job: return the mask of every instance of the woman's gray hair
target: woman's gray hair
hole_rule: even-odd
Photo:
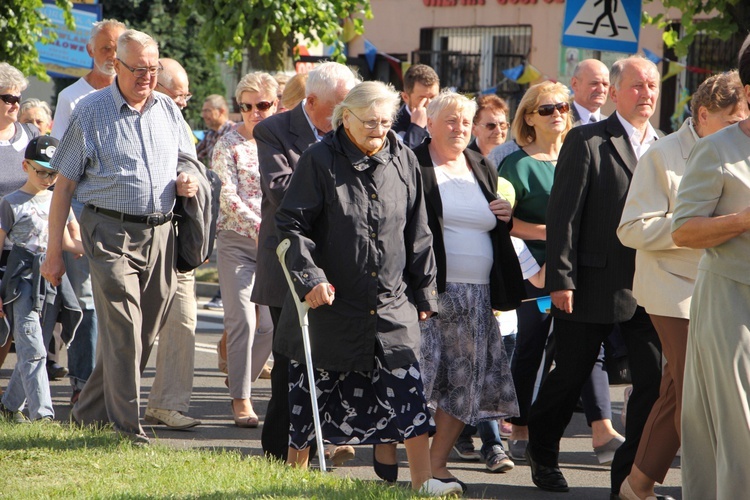
[[[331,120],[333,129],[338,128],[342,123],[344,110],[357,111],[368,110],[374,107],[384,108],[388,119],[394,120],[400,104],[400,97],[392,85],[383,83],[379,81],[367,81],[359,84],[350,90],[345,99],[335,107]]]
[[[48,104],[44,101],[34,98],[30,98],[25,100],[21,103],[18,115],[21,116],[28,110],[35,108],[39,108],[45,113],[47,120],[50,124],[52,120],[52,112]]]
[[[249,73],[242,77],[235,90],[235,98],[238,103],[243,92],[257,92],[263,95],[270,94],[272,97],[272,102],[276,101],[279,86],[276,79],[269,74],[264,72],[252,72],[254,73]]]
[[[334,62],[325,62],[309,72],[306,84],[306,96],[313,95],[323,99],[333,95],[339,86],[346,84],[351,87],[361,82],[359,80],[350,68],[342,64]]]
[[[105,19],[94,23],[91,30],[88,43],[87,44],[89,48],[93,48],[95,39],[102,31],[107,30],[128,30],[125,24],[117,20],[113,19]]]
[[[28,81],[20,71],[8,63],[2,62],[0,65],[0,90],[7,90],[16,89],[20,92],[22,92],[28,87]]]
[[[123,32],[119,37],[117,41],[117,55],[120,60],[124,59],[128,53],[128,48],[131,43],[139,45],[143,48],[154,47],[158,50],[158,43],[149,35],[140,31],[130,29]]]
[[[456,109],[458,111],[468,111],[470,120],[472,121],[477,110],[477,105],[476,101],[456,92],[446,89],[444,89],[440,94],[430,101],[427,107],[427,117],[432,120],[436,119],[443,110],[450,108]]]

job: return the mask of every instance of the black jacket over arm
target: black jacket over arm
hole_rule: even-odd
[[[515,310],[526,296],[519,261],[510,238],[508,225],[498,221],[497,225],[490,233],[493,250],[493,264],[490,277],[491,305],[495,310]],[[437,264],[437,278],[438,290],[441,294],[446,288],[446,257],[443,232],[443,212],[439,189],[433,163],[428,149],[430,138],[413,150],[419,162],[422,174],[429,227],[433,234],[433,248]],[[497,172],[482,155],[467,149],[464,154],[471,169],[477,179],[482,192],[489,203],[497,198],[496,191],[498,180]]]

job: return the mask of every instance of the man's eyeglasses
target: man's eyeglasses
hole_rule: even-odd
[[[20,103],[21,99],[21,95],[6,94],[2,94],[1,96],[0,94],[0,99],[4,102],[9,105],[12,105]]]
[[[509,129],[509,123],[507,122],[487,122],[489,123],[482,124],[480,125],[486,128],[487,130],[492,131],[496,129],[498,126],[501,130],[505,131]]]
[[[187,103],[194,96],[190,93],[180,94],[176,94],[170,89],[158,82],[157,81],[157,86],[158,86],[162,87],[171,98],[176,100],[177,99],[182,99]]]
[[[537,113],[541,116],[551,116],[554,112],[556,108],[561,114],[566,113],[570,110],[570,105],[566,102],[560,102],[560,103],[540,105],[536,110],[530,112],[530,114]]]
[[[243,112],[252,112],[254,106],[256,107],[259,112],[264,112],[269,110],[273,106],[274,102],[265,101],[261,101],[254,105],[252,103],[238,103],[239,108]]]
[[[355,114],[351,110],[347,110],[360,121],[365,129],[373,130],[380,126],[381,126],[385,129],[389,129],[392,124],[392,120],[383,120],[379,121],[375,120],[371,120],[365,121],[361,119]]]
[[[143,78],[147,76],[156,76],[164,70],[161,64],[157,66],[151,67],[144,67],[134,68],[128,65],[123,61],[119,58],[116,59],[137,78]]]
[[[58,171],[50,171],[46,169],[42,169],[40,170],[31,166],[30,167],[36,174],[39,178],[44,179],[52,178],[53,180],[58,175]],[[37,164],[32,160],[27,160],[32,164]]]

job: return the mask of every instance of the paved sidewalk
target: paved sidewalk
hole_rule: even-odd
[[[244,454],[261,456],[260,429],[239,429],[232,424],[229,393],[224,384],[224,375],[217,370],[215,346],[222,332],[222,314],[200,308],[198,331],[196,338],[196,362],[193,397],[189,414],[202,420],[202,425],[188,431],[171,431],[161,426],[143,426],[159,442],[180,448],[194,447],[235,449]],[[486,473],[483,462],[465,462],[452,455],[449,468],[470,487],[465,498],[530,499],[567,498],[572,499],[598,499],[605,500],[609,498],[609,468],[598,465],[592,450],[589,430],[582,414],[576,413],[561,444],[561,467],[572,489],[567,495],[544,492],[532,485],[528,466],[519,463],[512,471],[502,474]],[[377,480],[372,468],[372,447],[358,447],[355,459],[331,473],[367,480]],[[66,379],[51,383],[57,420],[68,420],[70,389]],[[270,380],[259,380],[254,386],[254,405],[262,423],[270,393]],[[679,458],[677,458],[662,487],[657,492],[671,495],[677,499],[681,499]],[[612,387],[614,423],[621,433],[620,413],[622,406],[623,387]],[[153,379],[155,356],[153,352],[142,383],[143,408]],[[0,386],[5,386],[15,362],[15,355],[11,354],[0,372]],[[399,446],[400,481],[403,485],[409,479],[404,448]],[[481,441],[477,438],[475,444],[478,449]],[[207,299],[201,299],[201,306]]]

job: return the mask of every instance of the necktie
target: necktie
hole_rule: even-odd
[[[597,121],[596,117],[593,115],[591,115],[590,118],[589,123],[596,123]]]

